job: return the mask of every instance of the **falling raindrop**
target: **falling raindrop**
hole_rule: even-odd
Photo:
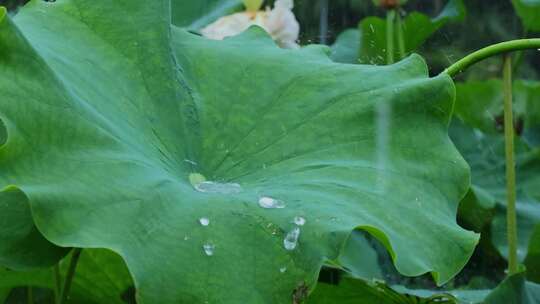
[[[199,219],[200,224],[203,226],[208,226],[210,222],[210,220],[208,218],[204,217],[203,217]]]
[[[297,245],[299,236],[300,234],[300,229],[299,227],[295,227],[286,235],[283,241],[284,247],[285,249],[290,251],[295,249]]]
[[[267,209],[280,209],[285,208],[285,204],[283,201],[279,200],[269,197],[261,197],[258,202],[260,207]]]
[[[282,273],[286,272],[287,268],[288,267],[281,267],[280,270],[281,274]]]
[[[190,238],[187,236],[188,235],[184,236],[184,241],[186,241]]]
[[[306,223],[306,219],[300,216],[296,216],[293,221],[295,225],[302,226]]]
[[[203,247],[203,249],[206,255],[208,256],[212,256],[214,253],[215,245],[211,244],[204,244]]]
[[[210,193],[229,194],[233,194],[242,192],[242,187],[237,183],[223,183],[208,181],[204,181],[195,185],[194,188],[198,191],[204,193]]]
[[[192,165],[197,166],[197,163],[196,162],[189,159],[184,159],[184,162],[188,163]]]

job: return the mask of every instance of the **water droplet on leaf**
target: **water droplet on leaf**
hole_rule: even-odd
[[[295,224],[299,226],[303,226],[306,222],[305,218],[304,218],[300,216],[296,216],[293,221],[294,223]]]
[[[280,209],[285,208],[285,204],[283,201],[279,200],[269,197],[261,197],[258,202],[260,207],[267,209]]]
[[[299,236],[300,234],[300,228],[298,227],[296,227],[288,233],[287,234],[284,239],[283,241],[284,247],[285,249],[290,251],[295,249],[297,245]]]
[[[189,176],[189,180],[194,189],[200,192],[207,193],[232,194],[239,193],[242,191],[242,187],[236,183],[222,183],[218,182],[208,181],[206,179],[202,174],[196,173],[191,173]]]
[[[215,245],[211,244],[204,244],[203,247],[203,249],[206,255],[208,256],[212,256],[214,253]]]
[[[184,159],[184,162],[188,163],[192,165],[197,166],[197,163],[194,161],[188,159]]]
[[[205,181],[206,181],[206,179],[202,174],[196,173],[191,173],[188,178],[192,186],[195,187],[199,184]]]
[[[208,218],[204,217],[202,218],[200,218],[199,221],[202,226],[208,226],[210,222],[210,220]]]
[[[240,185],[236,183],[223,183],[208,181],[203,181],[203,182],[196,184],[194,187],[197,191],[205,193],[233,194],[239,193],[243,190]]]
[[[284,273],[287,269],[287,267],[281,267],[280,270],[281,273]]]

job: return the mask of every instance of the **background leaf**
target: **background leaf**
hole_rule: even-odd
[[[527,255],[524,261],[524,265],[526,266],[527,272],[527,278],[533,282],[540,283],[540,225],[536,225],[530,239]]]
[[[470,82],[457,85],[456,116],[461,119],[453,122],[450,134],[457,146],[471,166],[473,187],[460,207],[460,218],[475,226],[476,231],[481,231],[487,223],[491,240],[503,257],[507,256],[505,172],[505,160],[503,126],[499,117],[502,110],[501,84],[497,79],[484,82]],[[534,145],[528,144],[525,130],[534,129],[538,112],[534,99],[538,87],[536,83],[517,81],[514,85],[516,128],[518,135],[515,140],[517,180],[518,256],[522,262],[527,256],[529,247],[535,248],[533,232],[540,224],[540,179],[537,173],[540,172],[540,150]],[[529,270],[532,278],[538,272],[536,258],[533,253],[528,259]]]
[[[107,303],[116,304],[127,303],[122,298],[133,284],[124,262],[119,256],[107,250],[99,249],[85,249],[82,252],[72,284],[72,289],[70,294],[69,303],[85,304],[98,304]],[[12,288],[30,286],[40,288],[45,288],[51,290],[45,303],[51,303],[52,291],[54,288],[54,277],[52,268],[32,271],[22,272],[11,271],[4,269],[0,269],[0,290],[4,290],[8,293]],[[64,281],[67,270],[70,259],[70,255],[60,262],[60,272]]]
[[[450,0],[440,14],[436,18],[431,18],[424,14],[417,12],[413,12],[407,15],[403,22],[403,32],[405,43],[405,52],[409,54],[416,51],[427,39],[448,22],[462,20],[465,16],[465,9],[462,0]],[[386,20],[378,17],[367,17],[360,22],[359,27],[361,33],[361,38],[359,58],[361,62],[368,64],[385,64],[386,52]],[[400,57],[396,48],[395,53],[396,58]],[[397,37],[395,44],[397,47]]]
[[[361,33],[356,29],[348,29],[340,34],[337,38],[336,42],[332,46],[331,51],[332,49],[331,57],[334,62],[355,64],[359,62],[358,58],[360,42],[361,42]]]
[[[536,31],[540,31],[540,0],[512,0],[512,3],[516,12],[520,17],[522,21],[524,27],[529,30]]]
[[[0,265],[19,270],[26,270],[35,268],[52,266],[66,254],[67,250],[56,246],[45,239],[42,234],[38,231],[34,224],[28,202],[24,194],[14,187],[9,187],[0,192],[0,221],[2,224],[0,227]]]

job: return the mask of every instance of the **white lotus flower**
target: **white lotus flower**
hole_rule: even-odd
[[[259,26],[269,33],[279,46],[283,48],[299,48],[297,42],[300,30],[299,24],[292,11],[294,5],[293,0],[277,0],[274,5],[274,9],[267,8],[265,11],[247,11],[226,16],[219,19],[201,30],[202,35],[210,39],[219,40],[240,34],[248,28],[254,25]]]

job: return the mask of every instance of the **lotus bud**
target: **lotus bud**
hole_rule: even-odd
[[[397,8],[398,7],[403,4],[405,4],[406,0],[373,0],[374,4],[388,10]]]

